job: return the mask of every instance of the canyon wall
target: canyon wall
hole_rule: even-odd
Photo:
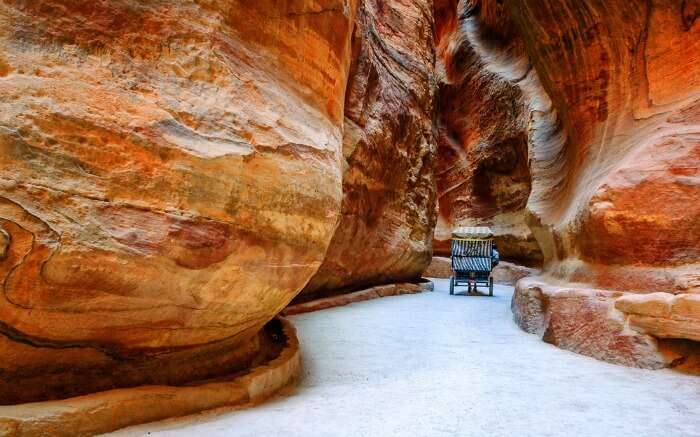
[[[566,140],[556,156],[551,156],[552,165],[563,170],[555,181],[545,174],[534,174],[536,188],[528,204],[545,258],[561,276],[603,287],[616,287],[628,290],[680,292],[694,290],[700,285],[700,274],[697,263],[700,255],[700,182],[698,172],[700,153],[700,27],[698,3],[694,1],[658,0],[641,3],[589,1],[508,2],[509,10],[524,39],[528,54],[557,111]]]
[[[523,216],[542,251],[545,275],[518,282],[513,307],[519,325],[562,347],[610,361],[643,367],[675,366],[688,358],[683,354],[697,347],[687,344],[682,348],[660,339],[697,340],[700,310],[696,296],[700,291],[700,174],[700,42],[699,5],[694,1],[651,1],[643,3],[557,0],[535,1],[460,1],[461,38],[473,47],[485,70],[519,89],[527,116],[525,127],[531,186]],[[468,156],[466,167],[478,168],[479,159]],[[515,122],[521,112],[501,113]],[[470,215],[480,211],[471,204]]]
[[[533,1],[507,2],[508,10],[523,38],[530,59],[559,116],[561,129],[565,136],[560,149],[548,152],[548,166],[560,169],[558,175],[533,171],[533,194],[528,202],[529,222],[541,246],[550,276],[591,288],[650,294],[645,296],[608,296],[605,300],[614,307],[621,327],[659,338],[699,340],[700,319],[700,122],[700,2],[693,0],[651,0],[644,2],[604,1]],[[541,288],[538,284],[523,283],[517,292]],[[581,325],[589,320],[574,313]],[[584,349],[589,337],[576,346]],[[589,295],[589,302],[602,301]]]
[[[439,146],[437,165],[439,204],[436,251],[448,252],[449,228],[463,224],[485,224],[494,227],[505,255],[523,263],[540,260],[544,265],[543,276],[519,281],[513,303],[516,320],[525,330],[542,335],[547,342],[610,361],[645,367],[676,365],[687,358],[682,355],[697,346],[670,347],[668,339],[697,341],[700,322],[700,134],[700,3],[696,1],[658,0],[639,2],[551,0],[545,1],[445,0],[436,2],[436,38],[440,87],[438,112]],[[519,252],[502,239],[507,235],[510,241],[518,241]]]
[[[233,372],[253,363],[266,348],[260,329],[301,292],[307,297],[418,277],[430,261],[438,198],[436,251],[447,252],[450,228],[459,225],[491,225],[504,258],[531,265],[545,264],[543,276],[519,281],[512,307],[519,325],[562,347],[624,364],[660,368],[685,358],[676,341],[700,342],[700,5],[697,0],[648,0],[644,2],[552,0],[429,0],[152,1],[6,0],[0,8],[0,403],[30,401],[140,384],[178,384]]]
[[[345,129],[343,139],[343,202],[340,222],[320,269],[305,288],[303,299],[337,290],[359,288],[363,286],[418,279],[431,258],[433,229],[435,225],[435,192],[433,174],[435,143],[433,128],[435,95],[433,35],[433,13],[430,1],[400,0],[387,1],[365,0],[360,2],[353,40],[353,55],[345,102]]]
[[[232,371],[251,362],[262,347],[256,333],[300,291],[322,263],[341,213],[344,103],[356,6],[353,0],[231,1],[150,1],[11,0],[0,3],[0,279],[0,403],[66,396],[105,388],[150,383],[180,383]],[[425,226],[413,240],[422,242],[431,227]],[[429,177],[418,171],[415,180],[428,186]]]
[[[477,25],[475,16],[481,11],[480,5],[452,0],[440,0],[435,3],[436,26],[435,41],[438,56],[437,69],[439,82],[438,139],[438,151],[436,174],[439,203],[438,225],[435,234],[435,252],[439,255],[449,255],[451,230],[460,226],[490,226],[493,232],[502,258],[529,265],[539,265],[542,261],[542,255],[536,241],[525,220],[525,208],[531,189],[531,178],[528,160],[528,125],[530,118],[527,96],[519,86],[518,81],[492,71],[487,51],[501,51],[515,57],[522,57],[522,44],[518,44],[512,26],[498,26],[492,23]],[[481,47],[484,42],[499,46],[486,49]],[[489,33],[484,38],[480,33]]]

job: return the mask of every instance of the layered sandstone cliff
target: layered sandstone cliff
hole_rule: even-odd
[[[656,338],[696,339],[696,327],[700,325],[697,303],[693,296],[700,293],[700,115],[700,8],[695,1],[656,0],[643,3],[607,1],[460,1],[463,38],[469,42],[488,71],[518,88],[528,113],[526,127],[531,192],[525,206],[525,219],[542,251],[546,275],[539,279],[519,282],[513,307],[520,325],[561,346],[612,361],[630,352],[624,345],[632,331],[641,335],[635,342],[659,347]],[[679,357],[650,358],[642,353],[632,359],[621,358],[616,362],[651,367],[670,364]],[[607,333],[598,337],[590,334],[589,326],[597,326]],[[630,298],[627,293],[662,293]]]
[[[547,1],[508,2],[510,12],[525,41],[529,56],[558,113],[565,139],[560,150],[548,157],[551,165],[562,169],[555,179],[544,172],[533,173],[535,189],[528,205],[546,259],[564,277],[601,286],[641,291],[665,291],[675,293],[697,291],[700,286],[700,270],[697,263],[700,256],[700,108],[700,25],[698,3],[693,1],[657,0],[644,3]]]
[[[303,298],[344,289],[358,288],[369,285],[418,279],[431,258],[433,229],[435,225],[435,190],[433,174],[435,143],[433,128],[435,92],[433,34],[433,12],[430,1],[400,0],[389,1],[363,0],[359,5],[353,40],[353,57],[345,102],[345,127],[343,141],[343,202],[340,222],[320,269],[305,288]]]
[[[513,307],[520,325],[563,347],[624,364],[659,368],[685,358],[678,348],[661,355],[658,339],[680,340],[691,350],[700,338],[700,26],[700,7],[696,0],[651,0],[642,3],[594,0],[429,0],[151,1],[7,0],[0,9],[0,403],[27,401],[148,383],[178,384],[234,371],[254,362],[265,346],[260,328],[303,290],[308,295],[418,277],[430,259],[437,185],[439,199],[438,243],[454,225],[492,225],[504,258],[528,264],[544,264],[544,276],[519,282]]]
[[[525,220],[525,208],[531,189],[531,177],[528,159],[528,124],[530,120],[529,95],[521,88],[522,77],[515,78],[499,73],[490,57],[493,52],[500,52],[517,62],[523,57],[522,48],[512,26],[477,21],[482,8],[480,4],[453,0],[440,0],[435,2],[436,27],[435,42],[438,55],[439,92],[438,127],[438,151],[436,174],[439,199],[439,215],[435,238],[435,254],[449,255],[449,241],[452,227],[488,225],[494,231],[501,256],[521,264],[538,265],[542,263],[542,254],[536,241]],[[499,10],[491,16],[504,13],[498,5]]]
[[[147,383],[179,383],[194,377],[207,377],[248,364],[261,347],[256,333],[296,295],[322,263],[341,213],[344,94],[351,57],[350,43],[356,5],[349,0],[239,1],[110,1],[45,0],[33,2],[8,0],[0,4],[0,275],[0,403],[57,397],[117,386]]]

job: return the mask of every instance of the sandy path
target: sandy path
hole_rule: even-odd
[[[294,393],[248,410],[207,414],[122,430],[121,435],[242,436],[569,436],[700,436],[700,378],[667,371],[649,371],[612,365],[555,348],[516,328],[509,308],[512,287],[497,286],[495,298],[448,296],[446,280],[436,280],[436,292],[380,299],[293,317],[301,339],[306,378]]]

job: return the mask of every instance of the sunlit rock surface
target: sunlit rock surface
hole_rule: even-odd
[[[435,214],[435,193],[433,173],[435,142],[433,129],[435,86],[434,76],[433,19],[431,1],[400,0],[388,1],[365,0],[360,2],[353,40],[353,58],[346,96],[344,144],[343,202],[341,219],[321,268],[306,287],[304,293],[323,293],[333,290],[417,279],[430,261]]]
[[[700,11],[697,1],[655,0],[639,4],[621,1],[533,1],[506,2],[514,22],[524,38],[531,61],[558,114],[564,139],[560,150],[551,149],[541,158],[559,170],[557,175],[533,169],[533,192],[528,203],[532,224],[549,268],[561,277],[605,287],[631,291],[700,292],[700,136]]]
[[[456,221],[488,224],[500,231],[496,217],[504,215],[491,177],[484,176],[484,168],[495,168],[487,158],[489,149],[502,165],[505,146],[526,143],[527,172],[517,172],[518,165],[503,170],[498,177],[508,176],[509,200],[521,200],[508,217],[519,216],[541,250],[545,270],[541,280],[556,306],[546,306],[546,313],[569,327],[544,338],[564,347],[614,362],[630,363],[629,348],[621,346],[615,359],[615,343],[603,333],[622,329],[663,338],[696,340],[698,304],[692,296],[700,292],[700,42],[700,5],[695,1],[655,0],[647,2],[548,0],[504,1],[476,0],[458,2],[436,2],[437,39],[445,70],[440,97],[440,152],[438,162],[440,213],[436,238],[447,241],[449,228]],[[674,299],[663,315],[645,314],[646,303],[614,303],[626,293],[668,293],[656,300]],[[583,332],[601,330],[582,347],[574,346],[576,326]],[[468,98],[444,99],[443,90],[465,94]],[[523,320],[523,305],[513,305],[516,319]],[[525,281],[516,291],[516,300],[530,288]],[[519,185],[514,175],[521,174],[529,185]],[[648,367],[657,367],[652,361],[640,360]],[[653,341],[644,347],[655,354]],[[664,360],[662,365],[674,365],[675,361]],[[595,305],[582,307],[584,301]]]
[[[552,165],[562,168],[561,180],[556,185],[543,174],[534,173],[533,193],[527,206],[550,272],[556,277],[614,290],[679,294],[663,315],[645,314],[638,304],[616,304],[617,309],[629,314],[627,322],[637,330],[657,336],[697,340],[699,301],[686,295],[700,292],[700,95],[700,11],[698,3],[655,0],[640,5],[627,2],[526,1],[508,3],[512,16],[525,39],[531,59],[560,116],[562,129],[566,136],[561,149],[551,157]]]
[[[260,346],[256,332],[297,294],[321,264],[339,219],[342,196],[342,133],[345,84],[351,58],[350,40],[356,5],[345,0],[244,1],[110,1],[44,0],[0,3],[0,279],[0,403],[60,396],[122,385],[177,382],[231,370],[250,361]]]

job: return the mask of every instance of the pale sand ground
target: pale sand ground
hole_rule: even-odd
[[[512,287],[496,286],[496,297],[448,296],[446,280],[436,280],[436,292],[385,298],[293,317],[302,345],[306,377],[295,392],[248,410],[211,413],[123,430],[119,435],[207,436],[568,436],[700,436],[700,378],[669,371],[650,371],[616,366],[561,350],[517,329],[509,309]]]

